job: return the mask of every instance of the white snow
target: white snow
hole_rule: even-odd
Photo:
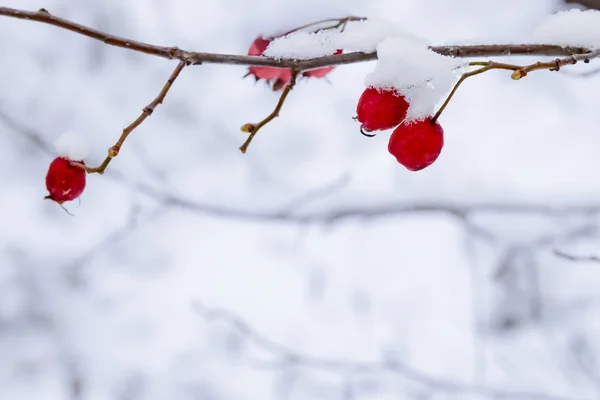
[[[407,115],[407,119],[422,119],[434,113],[436,107],[442,97],[448,93],[462,71],[461,66],[466,65],[464,60],[440,55],[432,51],[428,47],[401,37],[393,37],[384,40],[377,48],[378,60],[373,72],[365,77],[366,86],[386,88],[395,88],[408,99],[410,106]]]
[[[377,51],[378,60],[374,71],[365,78],[366,86],[385,87],[394,87],[408,98],[411,104],[407,118],[412,119],[422,119],[432,114],[443,95],[447,93],[457,78],[457,69],[464,61],[440,55],[430,50],[426,41],[407,32],[400,27],[388,21],[379,19],[371,19],[363,21],[350,21],[343,31],[335,29],[313,33],[305,32],[297,32],[275,40],[269,46],[265,52],[266,56],[278,58],[308,59],[332,54],[337,50],[370,52]]]
[[[388,133],[365,139],[352,117],[366,77],[376,66],[372,62],[337,67],[330,81],[311,80],[294,90],[279,117],[260,131],[246,156],[239,153],[241,123],[258,121],[272,111],[278,97],[267,86],[240,79],[246,68],[209,65],[183,72],[157,112],[134,134],[104,176],[90,176],[86,197],[74,219],[47,200],[43,179],[48,167],[48,153],[27,135],[35,134],[50,144],[67,129],[83,133],[94,157],[103,157],[120,132],[156,94],[175,65],[150,56],[130,54],[53,27],[0,17],[1,46],[9,55],[0,62],[2,101],[0,108],[0,182],[0,219],[8,228],[0,230],[0,400],[128,399],[133,400],[259,399],[263,400],[412,399],[429,395],[436,400],[598,399],[593,362],[583,371],[572,360],[573,343],[590,344],[582,355],[599,359],[599,266],[555,258],[552,247],[583,256],[599,254],[598,236],[592,231],[586,244],[570,230],[600,223],[588,213],[543,214],[488,212],[468,214],[468,222],[442,212],[385,213],[403,206],[491,204],[594,205],[600,199],[597,113],[600,76],[583,78],[543,72],[516,84],[503,72],[485,74],[462,86],[441,119],[447,144],[435,165],[417,174],[403,169],[387,151]],[[385,17],[439,45],[468,37],[513,36],[525,41],[535,25],[558,4],[558,0],[462,0],[302,1],[258,0],[237,2],[174,0],[168,2],[130,1],[44,1],[44,6],[57,15],[93,25],[118,34],[195,50],[244,53],[258,32],[286,30],[318,19],[350,14]],[[335,359],[373,362],[399,360],[395,373],[311,368],[289,361],[255,344],[226,321],[210,320],[190,311],[195,301],[233,313],[268,339],[321,360]],[[302,224],[243,218],[244,211],[313,215],[358,210],[357,218]],[[140,190],[138,183],[162,193],[218,210],[204,213],[171,205]],[[2,5],[34,10],[42,6],[40,0],[3,0]],[[511,396],[486,391],[489,386],[507,391],[538,392],[540,396]],[[468,231],[480,225],[498,237],[491,242]],[[443,386],[412,383],[415,374]],[[330,185],[341,176],[350,177],[344,185]],[[241,211],[229,219],[219,209]],[[495,329],[505,322],[514,322],[511,329]],[[58,47],[71,49],[52,58]]]
[[[554,44],[566,46],[579,46],[593,48],[600,48],[600,11],[594,10],[589,10],[571,9],[548,16],[538,27],[534,32],[533,37],[534,41],[545,44]]]
[[[332,54],[339,49],[358,52],[373,52],[384,39],[394,36],[403,37],[419,43],[426,44],[425,40],[406,31],[397,25],[381,18],[372,18],[362,21],[349,21],[343,31],[336,29],[326,30],[314,33],[304,32],[296,32],[274,40],[265,51],[264,55],[274,58],[308,59]]]
[[[89,147],[82,134],[71,131],[67,131],[58,138],[55,143],[55,147],[58,155],[73,160],[82,160],[89,155]]]

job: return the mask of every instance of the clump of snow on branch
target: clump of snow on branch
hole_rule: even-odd
[[[377,47],[378,60],[373,72],[365,77],[365,85],[381,88],[394,88],[404,95],[410,104],[406,119],[413,120],[423,119],[433,114],[438,103],[451,89],[466,65],[465,61],[435,53],[426,46],[401,37],[392,37],[384,40]]]
[[[426,41],[413,35],[394,24],[384,20],[349,21],[343,31],[335,29],[325,30],[313,33],[305,32],[296,32],[274,40],[265,51],[264,55],[275,58],[309,59],[333,54],[337,50],[371,52],[377,51],[378,59],[375,70],[365,78],[365,85],[383,88],[394,88],[404,95],[410,103],[407,118],[413,120],[423,119],[433,114],[441,98],[448,93],[462,71],[463,61],[453,58],[440,55],[430,50]]]
[[[565,46],[577,46],[591,48],[600,48],[600,11],[594,10],[590,10],[570,9],[572,10],[563,11],[549,16],[540,24],[534,32],[534,40],[539,43],[548,44],[555,44]]]
[[[59,156],[74,160],[82,160],[89,155],[89,148],[82,135],[74,132],[66,132],[56,140],[55,145],[56,150]]]
[[[308,59],[330,55],[339,49],[358,52],[373,52],[385,38],[395,36],[404,37],[419,43],[426,44],[424,40],[411,34],[395,24],[381,19],[371,19],[360,21],[351,21],[347,23],[343,31],[336,29],[332,29],[311,33],[302,31],[293,33],[274,40],[265,51],[263,55],[277,59],[288,58],[300,60]]]

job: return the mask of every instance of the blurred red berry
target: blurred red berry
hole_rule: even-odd
[[[272,89],[276,91],[284,87],[291,79],[292,72],[290,69],[256,66],[251,66],[247,75],[253,75],[257,81],[263,79],[270,83],[273,83]],[[248,52],[248,56],[262,56],[264,52],[273,39],[256,38],[252,44]]]
[[[257,81],[262,79],[272,84],[272,90],[277,91],[284,87],[290,82],[292,74],[291,69],[259,66],[250,66],[246,76],[253,75]],[[248,53],[249,56],[263,56],[264,52],[273,39],[273,38],[264,39],[259,37],[252,43]],[[307,71],[302,74],[303,77],[307,77],[322,78],[334,69],[334,67],[326,67],[308,71]],[[333,54],[341,54],[343,50],[339,49]]]
[[[86,170],[69,164],[73,161],[63,157],[58,157],[51,162],[46,177],[46,187],[50,194],[44,198],[53,200],[59,204],[76,199],[82,194],[86,184]],[[83,161],[76,161],[78,162],[83,164]]]
[[[437,122],[432,122],[431,117],[420,121],[412,121],[403,123],[395,129],[390,137],[388,147],[388,151],[396,158],[398,162],[411,171],[419,171],[429,166],[436,161],[440,154],[444,143],[442,126]]]
[[[359,99],[356,110],[358,122],[361,122],[361,129],[365,131],[371,131],[391,129],[399,125],[405,119],[409,104],[404,97],[395,90],[391,89],[381,89],[370,87],[364,91]]]
[[[304,72],[303,75],[305,77],[309,77],[322,78],[324,77],[330,72],[334,69],[333,65],[332,67],[326,67],[313,70]],[[333,54],[336,55],[342,54],[342,50],[340,49]]]

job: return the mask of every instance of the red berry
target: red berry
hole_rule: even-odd
[[[79,197],[82,193],[86,184],[86,171],[79,167],[69,165],[73,161],[63,157],[58,157],[51,162],[46,178],[46,186],[49,193],[46,199],[50,199],[60,204],[67,201],[71,201]],[[83,164],[83,161],[76,161],[78,162]]]
[[[322,78],[324,77],[335,68],[333,67],[323,67],[325,68],[321,68],[309,71],[304,72],[303,75],[305,77],[309,77]],[[336,55],[342,54],[342,50],[339,49],[333,54]]]
[[[397,161],[409,170],[414,171],[422,170],[435,162],[441,152],[444,143],[443,134],[443,130],[440,124],[432,121],[430,117],[420,121],[412,121],[403,123],[394,130],[390,138],[388,146],[388,150],[392,155],[396,157]]]
[[[291,79],[292,72],[290,69],[256,66],[251,66],[249,69],[248,75],[254,75],[256,80],[265,79],[268,83],[273,82],[273,90],[276,91],[284,87]],[[269,39],[257,38],[252,44],[248,52],[248,56],[262,56],[264,52],[273,39]]]
[[[409,104],[403,96],[393,89],[379,89],[372,87],[368,87],[362,94],[358,102],[357,109],[357,118],[361,125],[361,129],[367,131],[385,130],[393,128],[399,125],[405,119]]]

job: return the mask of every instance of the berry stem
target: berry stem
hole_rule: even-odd
[[[258,131],[265,125],[274,119],[279,116],[279,114],[288,95],[295,85],[297,77],[301,70],[296,69],[295,68],[292,72],[291,78],[289,82],[283,90],[279,100],[276,106],[272,112],[265,118],[261,121],[255,124],[249,123],[245,124],[240,128],[244,132],[249,132],[249,135],[245,142],[239,148],[241,152],[245,154],[249,145]]]
[[[436,122],[443,112],[456,92],[458,88],[467,78],[478,75],[487,71],[494,69],[512,70],[513,71],[517,70],[522,67],[514,65],[501,63],[497,63],[492,61],[482,61],[480,62],[470,62],[468,66],[481,66],[481,68],[471,71],[464,73],[454,86],[450,93],[440,108],[436,113],[431,119],[432,124]]]
[[[121,135],[116,143],[108,150],[108,155],[101,164],[96,167],[89,167],[81,163],[73,162],[70,164],[84,169],[88,173],[94,173],[103,174],[105,170],[113,158],[117,156],[122,146],[129,135],[150,116],[158,105],[162,103],[168,92],[180,73],[187,64],[185,61],[180,61],[163,87],[155,99],[145,107],[139,117],[123,130]]]

